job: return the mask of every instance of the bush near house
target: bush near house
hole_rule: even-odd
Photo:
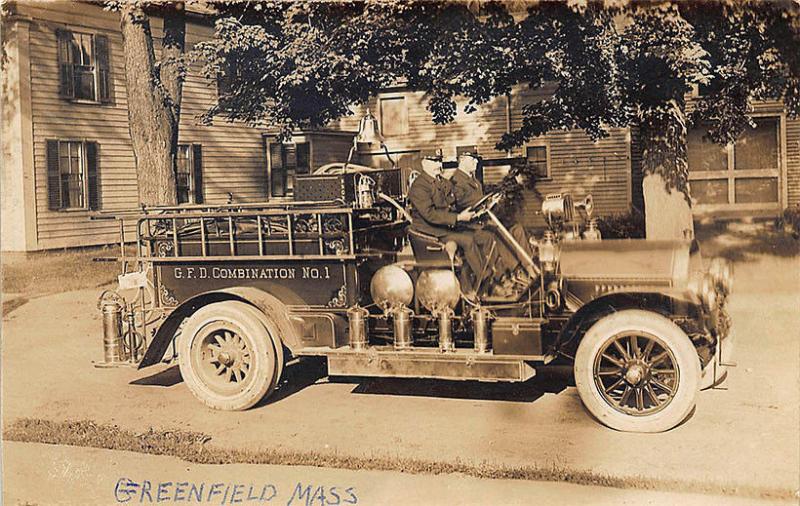
[[[796,205],[785,209],[779,224],[781,225],[786,232],[791,234],[796,239],[800,239],[800,205]]]
[[[645,234],[645,219],[644,214],[634,208],[630,211],[625,213],[620,213],[604,216],[598,218],[598,227],[601,233],[603,239],[617,239],[644,238]]]

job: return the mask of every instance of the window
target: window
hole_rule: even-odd
[[[202,167],[202,150],[200,144],[182,144],[178,146],[176,158],[176,173],[177,199],[179,204],[190,203],[198,204],[203,202]]]
[[[308,174],[310,170],[310,146],[308,142],[301,142],[297,143],[269,143],[270,191],[271,197],[284,197],[293,195],[293,188],[296,175],[301,174]]]
[[[398,135],[402,135],[408,133],[408,112],[404,96],[381,98],[379,102],[380,108],[381,134],[387,137]]]
[[[60,94],[63,98],[99,102],[111,102],[111,88],[109,50],[109,42],[107,36],[61,30],[57,30],[58,48],[59,84]]]
[[[527,164],[532,167],[537,178],[542,179],[546,179],[551,177],[549,163],[548,150],[547,146],[543,145],[541,146],[530,146],[526,147],[526,154]]]
[[[98,145],[94,142],[71,140],[46,140],[47,161],[48,207],[52,210],[83,209],[99,209],[99,193],[97,168],[98,158]]]
[[[238,78],[238,68],[228,59],[224,64],[224,73],[218,73],[216,77],[217,93],[217,100],[220,111],[226,111],[231,109],[231,100],[230,96],[233,92],[233,88],[234,84]]]
[[[776,206],[779,200],[780,156],[780,117],[764,117],[755,119],[756,127],[747,129],[734,143],[725,146],[714,143],[706,137],[706,128],[702,127],[689,131],[687,137],[689,179],[692,197],[698,205],[721,205],[730,207],[743,204],[758,207]]]

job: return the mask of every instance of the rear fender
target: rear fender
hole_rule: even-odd
[[[148,348],[146,354],[137,368],[141,369],[158,363],[163,357],[182,322],[200,308],[211,303],[232,300],[240,301],[251,305],[259,309],[267,320],[271,322],[277,330],[279,335],[274,337],[293,352],[300,347],[300,339],[288,316],[286,306],[275,296],[262,290],[250,287],[232,287],[224,289],[199,294],[185,301],[172,312],[160,326]]]
[[[625,292],[623,293],[611,293],[597,298],[582,306],[579,310],[575,312],[560,331],[555,346],[557,351],[569,356],[574,356],[578,346],[586,331],[599,319],[611,313],[626,309],[641,309],[656,312],[668,318],[677,315],[688,315],[695,314],[701,308],[685,297],[679,295],[675,296],[661,292]]]

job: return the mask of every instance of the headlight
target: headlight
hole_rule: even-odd
[[[731,293],[733,282],[733,269],[731,263],[721,258],[714,258],[709,265],[709,274],[716,287],[725,295]]]
[[[702,303],[706,310],[712,312],[716,310],[718,301],[717,298],[716,284],[710,273],[703,278],[701,283],[699,296]]]

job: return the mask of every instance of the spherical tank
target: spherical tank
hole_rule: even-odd
[[[453,272],[449,270],[439,269],[427,270],[422,273],[417,280],[416,289],[420,303],[427,309],[433,312],[447,308],[452,309],[456,307],[460,298],[460,284],[457,278]]]
[[[373,301],[385,309],[400,305],[407,306],[413,301],[414,289],[412,280],[406,271],[395,265],[387,265],[379,269],[372,278],[370,285],[370,290]]]

